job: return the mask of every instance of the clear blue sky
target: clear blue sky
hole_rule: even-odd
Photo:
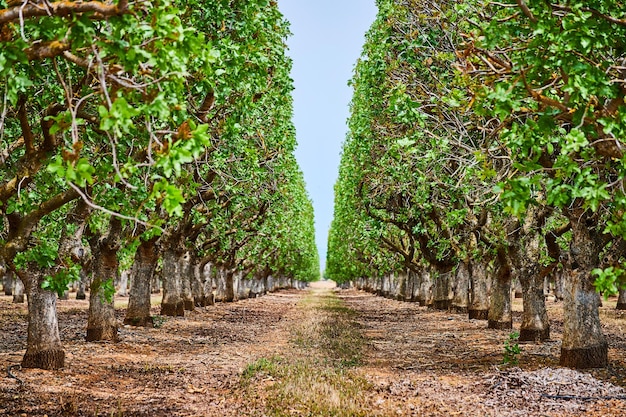
[[[309,194],[313,201],[316,221],[316,239],[322,265],[325,264],[328,231],[333,215],[334,185],[337,178],[341,146],[347,132],[346,120],[349,116],[349,104],[352,92],[347,83],[363,46],[365,33],[375,18],[376,13],[375,0],[278,0],[279,8],[291,25],[292,37],[288,40],[289,54],[294,64],[292,74],[295,83],[294,102],[294,122],[297,132],[298,147],[296,151],[296,157],[303,171]]]

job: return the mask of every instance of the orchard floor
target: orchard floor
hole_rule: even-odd
[[[520,344],[519,366],[503,365],[504,346],[510,332],[486,330],[486,322],[468,320],[465,315],[429,310],[414,304],[385,299],[354,290],[335,290],[327,283],[318,283],[306,291],[282,291],[259,298],[194,310],[183,318],[158,317],[158,298],[154,298],[155,329],[120,327],[120,343],[85,343],[87,301],[59,301],[59,322],[66,353],[66,367],[60,371],[12,370],[23,382],[7,377],[7,366],[20,363],[26,344],[26,305],[12,305],[10,297],[0,296],[0,416],[426,416],[626,416],[626,313],[614,311],[615,299],[604,303],[601,319],[610,344],[610,365],[607,369],[579,372],[557,367],[562,327],[560,303],[549,302],[553,342]],[[117,298],[119,320],[124,316],[127,299]],[[515,328],[519,327],[521,304],[515,299]]]

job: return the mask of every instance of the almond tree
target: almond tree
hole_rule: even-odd
[[[49,222],[62,222],[69,203],[80,198],[91,207],[130,221],[148,224],[154,201],[160,200],[171,213],[181,201],[179,192],[168,184],[174,170],[167,170],[183,157],[197,155],[208,142],[204,128],[188,124],[185,81],[192,67],[210,74],[207,64],[215,59],[203,39],[191,28],[183,28],[179,10],[168,3],[121,2],[69,2],[1,4],[0,74],[3,100],[0,124],[3,169],[0,173],[0,209],[8,227],[6,238],[1,241],[0,253],[6,264],[23,279],[29,299],[29,342],[23,365],[27,367],[57,368],[63,366],[63,352],[56,323],[55,294],[47,289],[58,289],[67,284],[69,274],[55,266],[68,266],[58,252],[58,233]]]
[[[626,28],[621,4],[599,0],[590,2],[572,1],[561,2],[509,1],[476,9],[478,22],[468,42],[467,53],[477,59],[467,66],[468,73],[479,79],[475,89],[477,110],[497,116],[501,124],[494,132],[510,151],[516,170],[502,186],[502,199],[513,214],[524,214],[531,205],[555,209],[568,221],[571,228],[571,244],[561,257],[565,271],[564,335],[560,362],[565,366],[580,368],[606,366],[608,345],[602,332],[598,312],[599,299],[594,282],[601,288],[609,289],[620,274],[619,269],[600,270],[602,259],[621,248],[620,240],[624,237],[623,213],[625,204],[623,150],[624,125],[622,115],[624,103],[624,33]]]

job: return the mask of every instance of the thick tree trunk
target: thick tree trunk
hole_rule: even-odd
[[[425,306],[429,307],[433,305],[433,301],[432,280],[430,272],[428,269],[424,269],[421,274],[419,294],[419,299],[418,299],[420,306]]]
[[[215,302],[223,302],[225,298],[226,288],[226,279],[225,277],[226,273],[223,267],[217,267],[214,277],[215,283],[214,281],[215,291]]]
[[[25,290],[24,285],[20,278],[14,276],[13,271],[7,272],[15,277],[13,280],[14,284],[13,293],[13,303],[20,304],[24,303],[25,299]]]
[[[488,285],[488,281],[486,265],[481,262],[472,263],[470,269],[471,274],[470,285],[470,304],[468,310],[469,319],[484,320],[488,320],[489,306]]]
[[[225,287],[224,302],[231,302],[235,301],[235,276],[234,278],[235,272],[231,269],[225,271]]]
[[[593,283],[594,279],[591,272],[599,263],[599,254],[602,249],[600,232],[595,231],[595,222],[584,214],[570,217],[570,221],[572,225],[572,240],[564,272],[564,327],[560,361],[560,365],[572,368],[591,368],[606,367],[608,360],[608,345],[602,330],[599,315],[600,296],[595,290]]]
[[[451,271],[444,272],[435,270],[434,282],[433,287],[433,307],[438,310],[449,310],[451,303],[450,291]]]
[[[468,313],[469,299],[469,288],[470,274],[468,262],[463,261],[459,263],[456,273],[454,296],[451,305],[452,310],[458,313],[466,314]]]
[[[185,251],[179,259],[178,264],[179,262],[178,270],[180,275],[181,285],[181,295],[183,302],[184,309],[187,311],[193,311],[195,306],[192,288],[193,273],[192,256],[189,251]]]
[[[626,290],[620,289],[616,307],[616,309],[621,310],[626,310]]]
[[[215,304],[215,299],[216,283],[215,279],[216,269],[211,263],[207,263],[201,271],[203,283],[203,289],[204,299],[203,304],[206,306],[210,306]]]
[[[13,286],[14,276],[11,272],[7,270],[3,275],[3,284],[4,294],[7,296],[12,296],[13,294]]]
[[[38,368],[50,370],[61,369],[64,365],[65,353],[60,338],[57,317],[56,301],[57,297],[55,293],[43,290],[38,275],[44,275],[31,272],[21,273],[26,289],[28,301],[28,325],[27,348],[21,364],[25,368]]]
[[[194,307],[205,307],[206,297],[204,290],[205,288],[204,282],[205,276],[202,271],[203,265],[196,257],[192,257],[191,266],[191,270],[192,274],[191,279],[191,288],[193,300]]]
[[[545,304],[545,285],[546,279],[542,278],[539,273],[540,250],[539,247],[539,235],[533,232],[533,235],[528,235],[527,239],[522,251],[518,255],[520,268],[518,277],[522,287],[523,299],[523,309],[519,340],[522,341],[545,341],[550,339],[550,326]]]
[[[564,329],[560,361],[560,365],[573,368],[591,368],[606,367],[608,360],[608,346],[602,331],[599,316],[600,297],[592,284],[591,270],[576,270],[568,271],[564,281]]]
[[[519,277],[522,285],[523,299],[523,309],[519,340],[522,341],[545,341],[550,339],[550,328],[549,321],[546,309],[544,291],[543,285],[544,281],[536,271],[527,271],[521,270]]]
[[[182,296],[182,281],[178,270],[179,266],[179,255],[173,247],[168,247],[163,251],[162,262],[163,296],[161,307],[161,315],[168,316],[184,316],[184,302]]]
[[[511,287],[512,279],[511,269],[503,255],[498,255],[500,259],[496,261],[494,278],[492,282],[492,291],[490,301],[490,306],[488,314],[488,328],[501,330],[512,329]]]
[[[131,283],[128,307],[124,321],[124,324],[143,327],[153,327],[153,319],[150,313],[151,305],[151,281],[158,262],[158,249],[156,245],[158,237],[154,237],[146,241],[141,241],[136,251],[133,264],[131,270]]]
[[[397,285],[397,292],[396,299],[399,301],[410,301],[410,294],[407,298],[407,289],[409,286],[408,279],[408,275],[406,271],[402,272],[396,273]]]
[[[112,294],[108,295],[112,298],[109,301],[105,292],[105,285],[112,285],[118,273],[118,262],[117,255],[118,245],[110,245],[105,241],[100,241],[92,246],[93,259],[92,264],[92,281],[90,287],[89,312],[86,341],[118,341],[118,329]]]

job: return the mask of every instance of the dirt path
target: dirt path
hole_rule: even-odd
[[[59,312],[61,332],[67,355],[67,368],[54,372],[35,370],[15,371],[25,384],[4,376],[7,365],[18,363],[25,350],[25,306],[12,305],[8,296],[0,299],[0,416],[421,416],[626,416],[626,401],[615,399],[626,395],[620,385],[625,385],[623,318],[613,311],[604,311],[611,342],[611,368],[587,374],[558,368],[558,342],[523,345],[518,358],[522,369],[502,366],[503,346],[509,332],[485,330],[485,323],[467,320],[465,316],[429,310],[410,303],[402,303],[351,290],[335,291],[331,284],[321,282],[306,291],[286,291],[259,298],[197,310],[182,318],[157,318],[158,329],[121,327],[121,343],[84,343],[87,302],[79,301],[60,302]],[[558,311],[551,312],[555,340],[559,330]],[[123,319],[125,299],[119,299],[119,317]],[[593,397],[566,399],[554,396]]]

